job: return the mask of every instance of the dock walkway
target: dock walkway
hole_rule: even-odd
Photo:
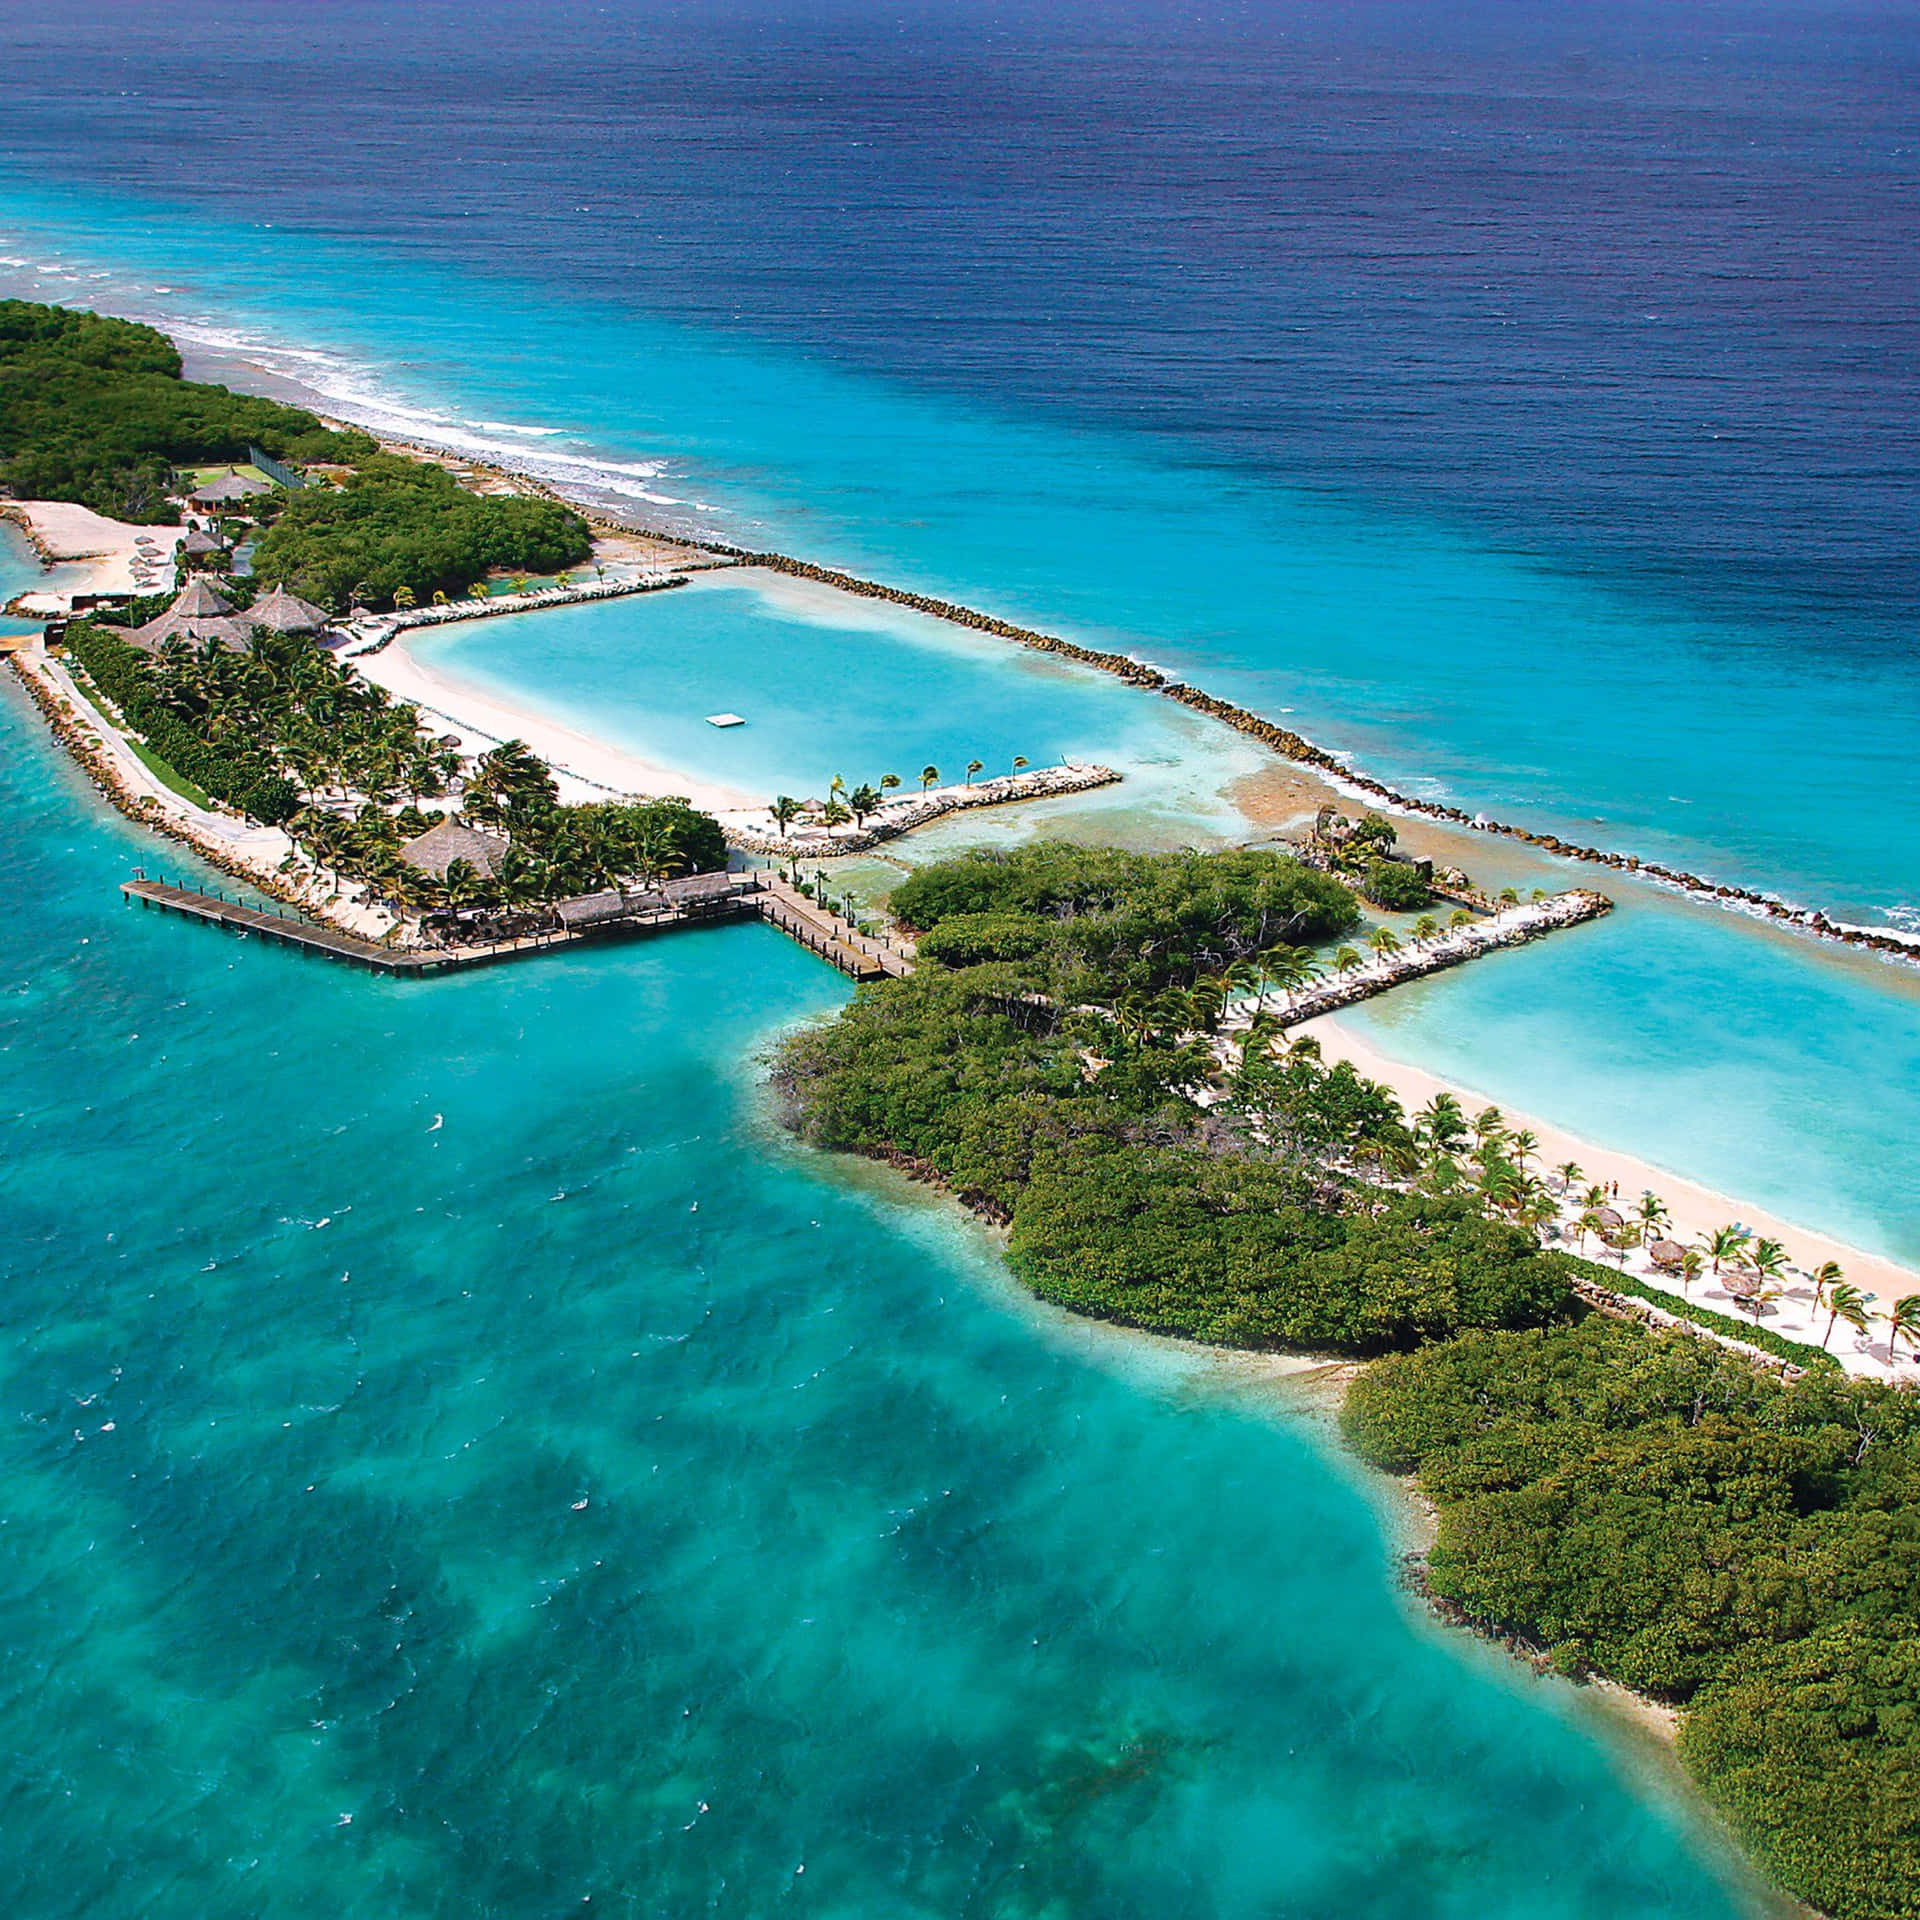
[[[770,873],[729,875],[732,885],[708,889],[674,904],[633,911],[580,930],[560,928],[485,946],[395,949],[305,918],[287,909],[251,905],[216,890],[172,884],[137,873],[120,888],[127,898],[239,933],[252,935],[377,972],[408,977],[472,969],[607,937],[650,934],[756,915],[858,981],[898,977],[912,970],[912,956],[893,943],[866,935]]]

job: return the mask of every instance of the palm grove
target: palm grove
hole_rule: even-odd
[[[1573,1291],[1578,1274],[1616,1278],[1540,1241],[1543,1210],[1523,1137],[1471,1131],[1447,1101],[1408,1118],[1386,1090],[1277,1037],[1263,1003],[1356,922],[1356,900],[1339,882],[1269,853],[1135,855],[1046,845],[929,866],[895,890],[892,907],[920,936],[917,972],[863,990],[834,1020],[789,1039],[776,1067],[796,1127],[819,1145],[889,1158],[938,1179],[1006,1229],[1012,1268],[1042,1298],[1131,1326],[1250,1348],[1299,1347],[1372,1357],[1345,1415],[1359,1450],[1389,1471],[1417,1473],[1442,1512],[1427,1579],[1463,1619],[1541,1648],[1566,1672],[1608,1675],[1685,1708],[1683,1758],[1782,1883],[1845,1920],[1914,1920],[1920,1899],[1920,1396],[1847,1377],[1814,1350],[1784,1379],[1705,1341],[1590,1314]]]
[[[562,806],[550,770],[516,741],[464,763],[453,741],[428,735],[415,709],[345,671],[310,635],[255,629],[246,647],[172,637],[151,652],[130,643],[126,631],[164,609],[164,597],[69,626],[70,658],[139,739],[148,758],[185,798],[218,802],[289,831],[325,871],[368,885],[403,913],[462,907],[526,907],[632,879],[648,881],[725,864],[725,843],[714,820],[678,800]],[[246,460],[256,446],[278,460],[312,463],[305,486],[256,495],[227,530],[252,544],[252,575],[224,589],[241,618],[261,585],[283,584],[326,609],[399,606],[479,590],[494,572],[550,572],[588,559],[592,543],[584,520],[555,501],[474,495],[439,466],[385,455],[367,435],[330,429],[307,411],[182,378],[178,351],[155,329],[82,311],[0,301],[0,483],[17,496],[70,500],[133,522],[175,523],[191,463]],[[509,838],[493,872],[456,859],[441,877],[419,871],[400,851],[439,816],[422,808],[459,790],[463,811]]]

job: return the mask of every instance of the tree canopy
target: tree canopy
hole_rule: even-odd
[[[592,552],[590,532],[581,516],[553,501],[517,496],[485,496],[469,492],[440,466],[384,455],[365,458],[340,487],[309,487],[290,497],[255,549],[254,571],[263,581],[284,583],[303,597],[342,609],[356,600],[386,608],[402,593],[422,600],[437,592],[460,596],[493,568],[546,574],[585,561]]]
[[[1416,1471],[1441,1513],[1427,1574],[1433,1591],[1475,1620],[1537,1640],[1569,1671],[1593,1670],[1689,1706],[1682,1757],[1786,1886],[1846,1920],[1912,1920],[1920,1905],[1920,1396],[1818,1370],[1784,1382],[1713,1346],[1593,1317],[1572,1330],[1479,1333],[1377,1363],[1351,1390],[1345,1419],[1359,1451],[1389,1470]]]
[[[181,360],[171,341],[152,327],[87,312],[10,299],[0,302],[0,482],[16,497],[74,501],[111,517],[142,523],[172,523],[178,514],[168,498],[179,465],[245,461],[250,444],[287,461],[354,461],[372,455],[376,444],[363,434],[331,430],[306,410],[181,378]]]

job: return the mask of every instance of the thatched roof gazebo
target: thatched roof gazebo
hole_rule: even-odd
[[[273,490],[271,482],[245,475],[231,469],[222,478],[195,489],[189,496],[189,503],[197,510],[212,511],[241,504]]]
[[[463,861],[481,875],[492,877],[497,871],[510,843],[502,837],[485,833],[447,817],[400,848],[398,857],[422,873],[443,882],[453,862]]]
[[[175,599],[167,611],[129,634],[130,643],[145,651],[156,652],[168,640],[215,641],[236,651],[246,646],[252,629],[248,617],[234,615],[231,603],[202,575],[196,575]]]
[[[317,633],[328,625],[328,615],[321,609],[293,594],[283,585],[276,585],[256,600],[241,617],[254,625],[281,634]]]
[[[1686,1249],[1682,1244],[1667,1238],[1656,1238],[1648,1247],[1649,1258],[1654,1266],[1663,1272],[1676,1273],[1681,1270],[1686,1257]]]

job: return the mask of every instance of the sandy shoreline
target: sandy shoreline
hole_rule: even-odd
[[[1623,1151],[1609,1149],[1459,1083],[1443,1080],[1416,1066],[1385,1054],[1331,1014],[1303,1023],[1295,1032],[1317,1039],[1326,1060],[1346,1059],[1361,1073],[1391,1088],[1410,1112],[1439,1092],[1450,1092],[1462,1101],[1470,1116],[1482,1106],[1499,1105],[1510,1126],[1525,1127],[1539,1136],[1538,1163],[1550,1168],[1570,1159],[1580,1164],[1589,1183],[1619,1182],[1621,1211],[1629,1213],[1643,1190],[1650,1189],[1665,1199],[1673,1217],[1667,1231],[1685,1243],[1731,1222],[1783,1242],[1793,1263],[1808,1269],[1828,1259],[1838,1260],[1852,1284],[1877,1295],[1883,1304],[1920,1289],[1920,1273],[1649,1163]],[[1729,1303],[1696,1282],[1694,1298],[1723,1312],[1729,1311]]]
[[[701,808],[724,814],[762,804],[754,794],[689,775],[595,739],[551,718],[523,709],[421,661],[410,649],[405,631],[379,652],[357,657],[349,664],[367,680],[427,710],[426,718],[437,727],[462,734],[463,746],[478,752],[509,738],[520,738],[551,765],[560,781],[563,800],[583,801],[633,795],[682,795]]]

